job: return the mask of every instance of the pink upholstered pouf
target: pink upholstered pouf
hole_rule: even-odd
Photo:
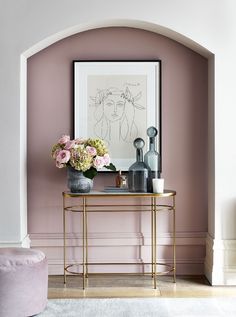
[[[0,316],[5,317],[23,317],[35,315],[43,311],[47,303],[48,271],[47,261],[43,252],[37,250],[25,248],[0,248]]]

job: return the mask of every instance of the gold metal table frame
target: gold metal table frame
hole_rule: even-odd
[[[170,190],[165,190],[164,193],[159,194],[155,193],[142,193],[120,192],[113,193],[101,192],[79,193],[63,192],[63,246],[64,280],[64,284],[66,284],[66,279],[67,273],[79,275],[82,275],[83,281],[83,291],[85,287],[86,278],[88,278],[88,269],[89,265],[106,264],[112,265],[115,264],[131,264],[129,263],[88,263],[88,229],[87,212],[137,212],[150,212],[151,216],[151,263],[131,263],[134,264],[151,265],[151,272],[146,272],[141,274],[152,274],[154,289],[157,289],[157,276],[167,274],[173,271],[173,282],[176,283],[176,238],[175,205],[175,201],[176,191]],[[82,263],[74,264],[66,264],[66,213],[71,212],[82,213]],[[173,231],[172,235],[173,257],[173,264],[159,263],[157,261],[157,213],[164,210],[167,211],[172,212],[173,218]],[[140,204],[89,204],[90,198],[102,199],[111,198],[120,198],[124,199],[133,197],[140,198],[145,198],[150,203]],[[157,201],[160,198],[165,198],[168,197],[172,197],[172,204],[158,204]],[[67,198],[76,198],[80,200],[80,204],[67,205]],[[70,268],[75,265],[82,265],[82,273],[70,271]],[[169,270],[162,272],[157,272],[157,265],[163,265],[169,268]],[[140,210],[134,209],[132,211],[132,207],[140,207]],[[120,210],[119,207],[126,208]],[[134,273],[138,275],[141,273]]]

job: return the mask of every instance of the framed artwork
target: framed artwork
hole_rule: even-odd
[[[133,143],[135,138],[140,137],[144,139],[145,143],[144,154],[148,147],[147,127],[155,126],[158,131],[156,149],[159,153],[161,163],[161,61],[158,60],[146,61],[73,61],[74,95],[74,138],[100,138],[104,140],[108,147],[112,162],[116,166],[117,170],[127,171],[132,164],[136,161],[136,155]]]

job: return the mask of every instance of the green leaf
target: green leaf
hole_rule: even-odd
[[[116,171],[116,166],[115,168],[114,164],[110,163],[110,164],[106,166],[104,167],[110,170],[115,171]]]
[[[98,173],[96,169],[92,167],[90,169],[84,172],[83,173],[84,176],[88,178],[93,179],[97,174]]]

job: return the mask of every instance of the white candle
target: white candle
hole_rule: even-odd
[[[164,178],[155,178],[152,180],[153,186],[153,192],[156,193],[163,193],[164,191]]]

